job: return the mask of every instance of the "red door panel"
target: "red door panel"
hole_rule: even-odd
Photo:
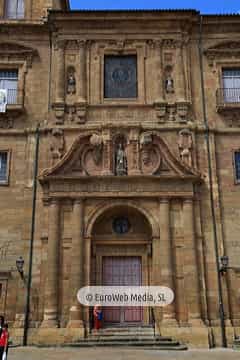
[[[102,280],[103,286],[139,286],[142,284],[141,271],[141,257],[103,257],[103,267]],[[105,323],[130,323],[141,322],[143,317],[142,311],[142,307],[103,307],[103,317]]]

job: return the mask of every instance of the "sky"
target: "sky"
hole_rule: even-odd
[[[199,10],[202,14],[217,13],[240,13],[240,0],[114,0],[106,0],[102,1],[98,0],[70,0],[71,5],[71,9],[134,9],[164,9],[168,8],[173,9],[181,9],[186,8],[195,9]]]

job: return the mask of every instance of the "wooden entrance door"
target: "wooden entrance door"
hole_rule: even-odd
[[[112,257],[103,257],[102,278],[102,286],[142,286],[142,274],[141,257]],[[124,325],[125,324],[133,324],[142,322],[143,318],[143,311],[142,307],[103,307],[103,315],[104,323],[112,324],[116,323]]]

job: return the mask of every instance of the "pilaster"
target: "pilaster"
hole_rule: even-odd
[[[47,275],[45,291],[44,317],[41,327],[58,327],[58,284],[59,280],[58,276],[59,270],[59,249],[60,227],[60,204],[58,199],[52,199],[49,206],[49,223],[48,246]]]
[[[196,250],[196,245],[194,223],[194,217],[193,198],[187,198],[183,200],[183,215],[184,237],[184,243],[185,247],[184,251],[185,257],[186,262],[184,267],[186,279],[186,287],[188,303],[188,310],[189,322],[196,325],[201,325],[202,322],[201,317],[200,294],[199,278],[198,269],[198,260]]]
[[[173,279],[173,275],[172,248],[170,232],[170,200],[167,198],[159,198],[159,213],[160,235],[160,246],[159,248],[160,252],[159,257],[160,255],[161,277],[161,286],[166,286],[170,288],[175,292],[175,288]],[[173,303],[163,308],[163,316],[162,321],[166,326],[170,325],[175,326],[177,325],[176,319],[175,304],[175,300]]]
[[[84,206],[83,199],[75,200],[73,208],[73,220],[72,224],[73,228],[72,243],[71,264],[70,287],[71,291],[70,306],[70,313],[68,325],[67,327],[73,327],[78,328],[83,326],[83,322],[82,305],[78,302],[77,298],[77,294],[78,290],[84,286],[83,264],[84,254],[84,243],[83,239],[84,223]]]

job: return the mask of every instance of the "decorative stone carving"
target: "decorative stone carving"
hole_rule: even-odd
[[[117,176],[127,175],[128,166],[127,162],[127,158],[123,144],[124,143],[119,143],[116,149],[115,158],[115,172]]]
[[[167,104],[166,102],[162,102],[158,101],[154,103],[155,108],[157,117],[158,117],[160,123],[164,123],[166,120],[167,108]]]
[[[67,112],[68,116],[67,118],[69,122],[73,122],[75,120],[75,116],[76,112],[75,106],[68,106],[67,108]]]
[[[238,58],[239,60],[240,54],[240,42],[238,41],[226,41],[221,43],[214,46],[209,47],[209,48],[204,50],[204,54],[205,54],[208,60],[210,66],[213,66],[215,61],[221,59]]]
[[[60,125],[64,123],[65,106],[65,104],[63,103],[56,103],[52,105],[54,106],[53,107],[55,111],[55,118],[56,116],[55,123],[56,125]]]
[[[182,101],[182,102],[173,103],[161,102],[155,102],[154,104],[158,121],[159,123],[170,122],[174,122],[185,123],[189,121],[190,111],[190,103],[186,101]]]
[[[141,167],[142,173],[150,175],[154,174],[159,169],[161,162],[161,155],[158,147],[156,141],[154,141],[154,139],[153,134],[149,132],[150,133],[145,133],[141,135],[140,140],[141,162]]]
[[[93,147],[93,158],[96,165],[98,165],[100,164],[102,159],[103,145],[103,140],[102,136],[95,134],[93,134],[90,139],[90,143]]]
[[[81,102],[75,104],[76,112],[76,123],[80,124],[84,124],[86,121],[86,115],[87,107],[85,102],[83,102],[79,103]]]
[[[4,117],[2,113],[0,116],[0,129],[8,129],[13,128],[14,120],[13,121],[14,116],[10,116],[5,113],[3,114],[5,115]]]
[[[189,166],[187,167],[192,167],[193,165],[193,159],[192,155],[193,143],[192,133],[188,129],[184,129],[179,132],[178,149],[179,147],[180,158],[183,164]]]
[[[24,46],[20,44],[4,42],[0,44],[0,49],[1,61],[8,61],[13,58],[15,62],[16,61],[26,61],[27,67],[31,67],[32,65],[33,58],[38,55],[38,51],[32,48]]]
[[[52,160],[53,164],[57,161],[63,156],[65,148],[64,131],[61,129],[56,128],[52,130],[52,136],[50,148],[52,155]]]
[[[177,111],[178,121],[181,122],[185,122],[183,123],[187,122],[187,116],[189,112],[189,110],[190,104],[186,102],[178,102],[176,106],[177,106],[176,111]]]

